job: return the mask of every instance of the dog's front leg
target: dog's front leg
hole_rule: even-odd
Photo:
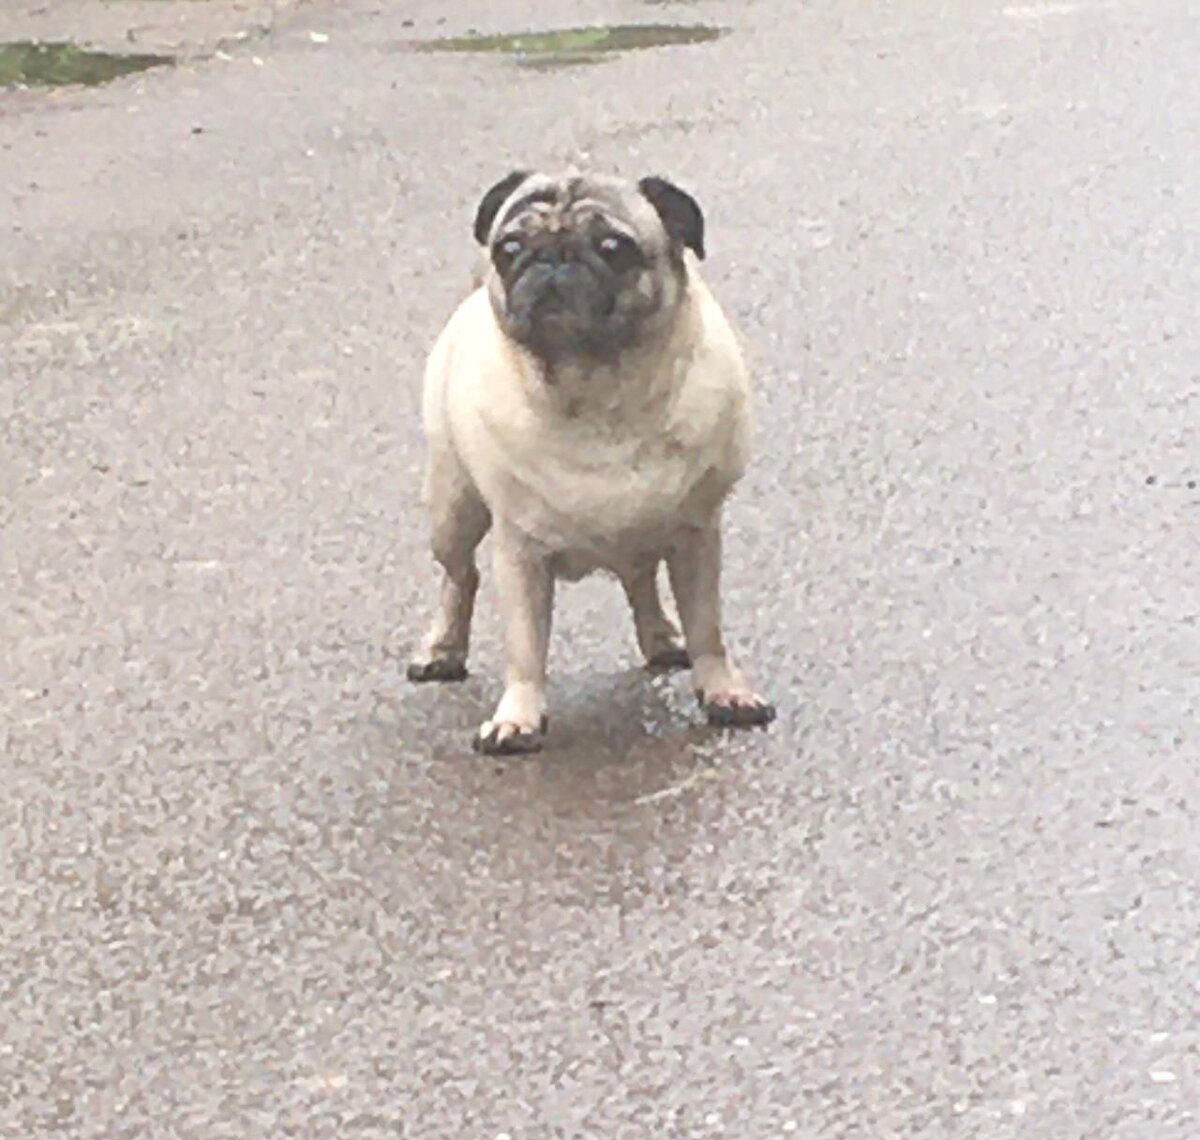
[[[476,739],[476,749],[486,754],[508,754],[539,751],[546,726],[546,668],[553,599],[553,578],[546,554],[509,526],[499,525],[494,534],[494,575],[504,632],[506,659],[505,691],[491,719],[482,725]]]
[[[731,726],[759,725],[767,723],[775,717],[775,709],[752,690],[727,653],[722,637],[720,602],[721,537],[719,515],[702,528],[688,530],[681,534],[668,558],[669,574],[693,667],[694,688],[710,723]]]

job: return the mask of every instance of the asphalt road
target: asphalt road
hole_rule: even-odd
[[[784,3],[384,4],[300,7],[226,53],[87,91],[0,94],[0,1131],[5,1138],[583,1138],[1193,1140],[1200,1132],[1200,125],[1200,21],[1187,3]],[[597,580],[561,591],[552,661],[553,731],[542,757],[497,763],[473,756],[468,739],[499,691],[499,630],[485,585],[472,680],[444,691],[406,684],[402,664],[429,616],[434,580],[418,498],[417,384],[423,352],[471,278],[473,203],[512,164],[569,162],[679,179],[707,207],[710,282],[755,348],[758,458],[729,511],[729,636],[781,713],[769,732],[730,737],[701,727],[684,678],[644,678],[618,588]],[[707,22],[731,29],[717,42],[628,53],[588,65],[530,71],[501,56],[417,55],[400,46],[412,36],[635,20]]]

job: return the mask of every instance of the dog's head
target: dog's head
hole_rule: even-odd
[[[480,202],[475,219],[475,238],[487,251],[491,267],[487,285],[498,322],[509,337],[544,362],[615,362],[623,352],[669,326],[687,286],[686,250],[704,258],[704,220],[698,204],[688,194],[663,178],[647,177],[635,184],[611,177],[573,173],[554,175],[515,171],[493,186]]]

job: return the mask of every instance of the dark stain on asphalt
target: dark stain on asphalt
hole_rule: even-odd
[[[170,56],[144,53],[118,54],[89,50],[68,42],[41,43],[28,41],[0,44],[0,87],[24,86],[39,87],[76,85],[95,86],[125,75],[173,63]]]
[[[599,62],[605,58],[624,52],[665,46],[698,44],[714,41],[725,33],[724,29],[705,25],[637,24],[580,27],[539,32],[491,35],[468,35],[424,41],[414,45],[421,51],[434,52],[498,54],[511,56],[522,66],[541,70]]]

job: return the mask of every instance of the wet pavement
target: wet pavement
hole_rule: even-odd
[[[561,25],[649,23],[727,28],[713,41],[602,55],[587,66],[533,70],[502,53],[423,53],[411,41],[550,30],[546,5],[351,2],[278,13],[268,36],[96,88],[0,94],[0,1117],[3,1137],[832,1138],[1191,1140],[1200,1133],[1200,282],[1199,22],[1184,3],[966,4],[582,3]],[[707,207],[710,281],[753,345],[760,419],[756,463],[729,511],[729,636],[781,711],[770,731],[733,737],[701,727],[684,679],[643,676],[618,588],[598,580],[563,589],[555,620],[550,747],[535,760],[482,761],[468,743],[498,692],[499,630],[485,585],[471,681],[450,690],[410,687],[402,667],[429,614],[434,580],[418,498],[417,388],[422,354],[471,277],[470,217],[479,193],[514,164],[574,161],[677,178]]]

